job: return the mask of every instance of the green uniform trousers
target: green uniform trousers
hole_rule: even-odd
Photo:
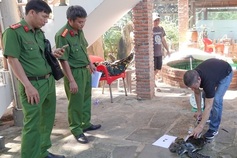
[[[76,82],[78,86],[78,91],[75,95],[70,92],[69,82],[67,78],[68,77],[64,77],[64,85],[66,94],[69,101],[68,110],[68,117],[69,125],[71,132],[74,136],[78,136],[79,134],[83,133],[83,129],[85,129],[91,126],[90,119],[91,121],[91,74],[88,68],[78,68],[74,69],[71,69],[73,75]]]
[[[24,87],[20,82],[19,86],[19,90],[21,102],[23,107],[23,111],[24,119],[23,124],[24,124],[22,132],[21,153],[21,158],[43,158],[47,156],[48,152],[47,150],[51,147],[51,143],[50,136],[53,128],[55,116],[56,102],[55,81],[52,75],[48,79],[44,79],[36,81],[31,81],[32,85],[37,89],[40,97],[40,103],[32,105],[28,103],[27,98]]]

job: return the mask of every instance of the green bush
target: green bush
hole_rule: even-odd
[[[165,19],[161,21],[161,25],[164,29],[166,33],[166,37],[168,44],[171,43],[171,48],[176,50],[178,49],[179,39],[178,30],[178,26],[177,22],[174,21],[169,18],[166,17]]]

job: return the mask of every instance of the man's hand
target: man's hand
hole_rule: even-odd
[[[38,92],[36,88],[32,85],[28,79],[22,66],[18,59],[10,56],[8,56],[8,61],[11,66],[12,69],[15,75],[20,81],[24,86],[25,87],[25,91],[27,98],[28,103],[33,104],[31,105],[35,104],[38,104],[40,101],[40,97]]]
[[[27,99],[28,103],[33,104],[31,105],[35,104],[38,104],[40,101],[39,93],[38,92],[35,88],[36,87],[34,87],[30,84],[29,86],[25,87],[25,92],[27,96]]]
[[[202,112],[201,111],[197,111],[194,115],[194,118],[197,120],[201,120],[202,118]]]
[[[90,66],[89,64],[91,72],[94,73],[92,72],[96,71],[96,68],[94,64],[90,62]]]
[[[65,50],[64,48],[58,48],[54,50],[53,54],[55,58],[59,58],[64,54]]]
[[[76,82],[74,81],[69,83],[70,88],[70,92],[73,94],[77,93],[78,91],[78,87]]]
[[[198,125],[192,132],[190,135],[190,136],[194,136],[194,138],[199,138],[200,135],[203,130],[203,126],[202,128],[201,125]]]

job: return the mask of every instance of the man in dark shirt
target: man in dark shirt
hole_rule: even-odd
[[[207,132],[203,135],[207,139],[213,139],[218,133],[219,126],[221,121],[223,102],[223,97],[229,86],[231,82],[233,75],[232,69],[230,65],[226,62],[222,60],[217,59],[209,59],[203,62],[194,69],[195,70],[190,70],[185,73],[183,79],[186,86],[191,88],[194,92],[197,105],[197,111],[194,116],[197,119],[201,119],[199,124],[193,131],[191,135],[198,137],[201,133],[207,120],[210,119],[209,128]],[[201,92],[200,88],[203,88],[205,95],[205,108],[202,113],[201,106]]]

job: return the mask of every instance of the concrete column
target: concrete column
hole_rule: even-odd
[[[16,23],[20,21],[20,16],[18,10],[17,2],[14,0],[5,0],[0,3],[0,10],[3,18],[2,20],[3,26],[3,30],[10,26],[11,25]],[[23,110],[18,110],[22,108],[19,97],[19,93],[17,89],[18,87],[18,82],[16,78],[13,74],[12,69],[9,70],[11,75],[12,80],[12,84],[14,96],[14,101],[16,104],[16,109],[14,109],[18,114],[19,115],[15,115],[13,114],[17,121],[14,119],[15,121],[15,125],[18,126],[22,126],[23,117],[19,117],[19,116],[23,116],[22,111]],[[19,124],[17,123],[20,122]]]
[[[20,17],[19,15],[18,8],[17,4],[15,0],[5,0],[1,2],[0,3],[0,9],[2,17],[3,25],[3,30],[1,31],[4,31],[8,26],[13,24],[19,21],[20,21]]]
[[[135,56],[136,78],[136,89],[137,97],[139,98],[150,99],[154,97],[154,69],[153,48],[153,38],[152,27],[153,25],[152,20],[153,0],[142,0],[141,2],[136,5],[133,9],[133,13],[134,33],[134,40],[135,44],[134,48],[135,52]]]

